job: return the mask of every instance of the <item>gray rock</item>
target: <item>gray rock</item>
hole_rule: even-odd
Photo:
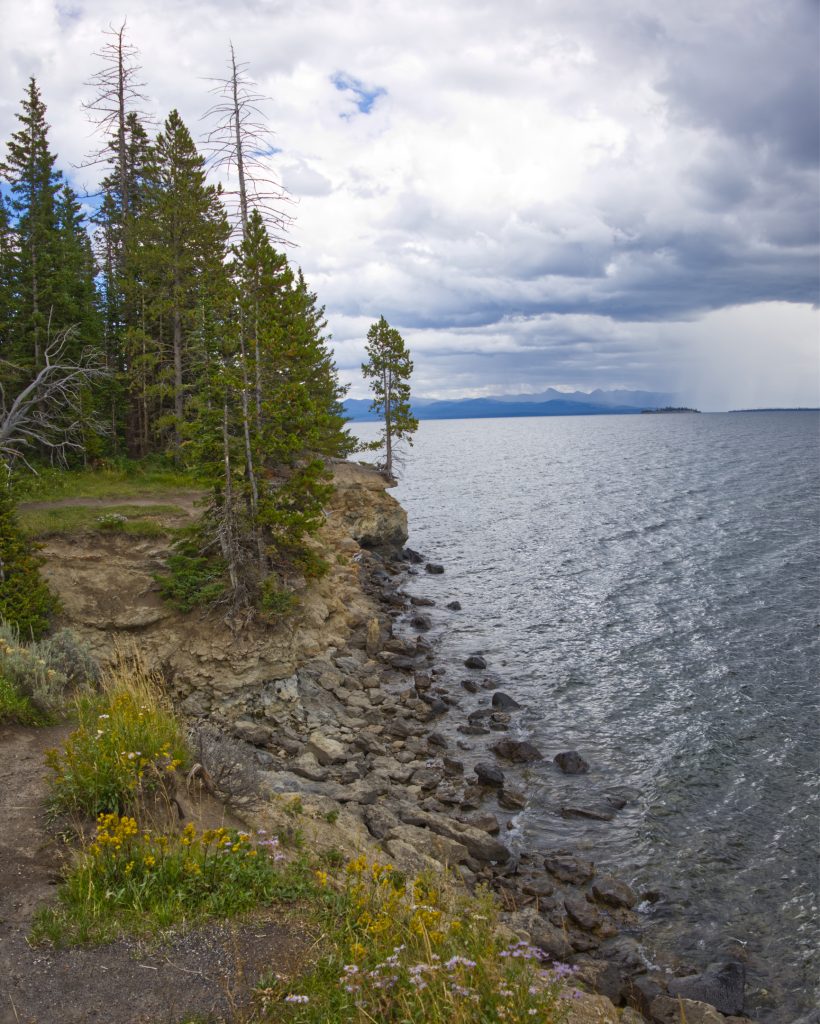
[[[428,745],[439,748],[444,749],[448,748],[448,741],[440,732],[431,732],[427,738]]]
[[[629,885],[609,875],[598,876],[593,884],[592,891],[595,898],[601,902],[614,907],[623,907],[632,908],[637,902],[637,896]]]
[[[542,759],[543,755],[533,744],[527,741],[519,741],[508,738],[504,738],[492,746],[493,752],[501,758],[516,763],[529,763]]]
[[[310,781],[321,782],[327,779],[329,772],[328,768],[320,766],[314,754],[307,750],[289,764],[290,770],[295,774]]]
[[[564,774],[581,774],[586,773],[589,769],[589,765],[577,751],[571,750],[565,752],[561,752],[554,757],[554,762]]]
[[[474,771],[480,784],[493,787],[502,787],[504,783],[504,774],[500,769],[493,765],[485,762],[480,762],[474,766]]]
[[[410,620],[411,624],[415,629],[425,631],[431,629],[433,624],[430,616],[423,613],[416,613]]]
[[[273,729],[248,719],[239,719],[233,723],[233,731],[235,736],[255,746],[264,746],[268,744],[274,735]]]
[[[456,600],[449,602],[446,606],[449,610],[454,611],[458,611],[462,610],[462,606],[459,601]]]
[[[562,962],[572,955],[573,948],[564,931],[542,918],[533,922],[530,928],[530,935],[532,944],[539,948],[553,959]]]
[[[582,806],[566,805],[562,806],[560,810],[561,816],[565,818],[583,818],[600,821],[613,821],[617,812],[607,803],[602,802],[595,804]]]
[[[428,828],[432,831],[452,839],[466,846],[471,856],[482,862],[506,862],[510,857],[510,852],[504,845],[484,831],[451,819],[437,816],[408,806],[400,811],[401,820],[406,823]]]
[[[446,774],[452,776],[463,775],[464,771],[464,764],[459,760],[445,756],[443,759],[443,765]]]
[[[415,607],[434,607],[436,603],[434,600],[428,597],[418,596],[411,596],[410,601],[411,605]]]
[[[444,569],[443,565],[436,563],[431,563],[429,562],[425,565],[425,569],[428,574],[439,575],[444,573]]]
[[[593,931],[602,923],[602,917],[598,910],[582,896],[570,894],[564,900],[564,906],[570,918],[578,925],[587,931]]]
[[[529,878],[522,884],[522,890],[525,894],[541,898],[545,898],[550,896],[554,893],[555,888],[545,876],[538,876],[537,877]]]
[[[497,835],[500,831],[500,827],[497,818],[492,813],[486,813],[482,814],[476,814],[466,817],[457,819],[463,823],[487,832],[492,835]]]
[[[478,691],[479,687],[478,683],[472,679],[462,679],[460,685],[467,691],[471,693],[475,693]]]
[[[490,731],[489,729],[479,725],[463,725],[458,727],[458,732],[464,735],[471,736],[489,735]]]
[[[483,656],[477,654],[473,654],[468,656],[464,663],[467,668],[479,670],[486,669],[487,663]]]
[[[677,1024],[684,1019],[687,1024],[724,1024],[724,1018],[713,1006],[704,1002],[660,996],[653,1001],[650,1007],[650,1017],[657,1024]]]
[[[498,795],[498,802],[501,807],[506,810],[515,811],[523,809],[526,805],[526,797],[521,791],[504,786]]]
[[[567,851],[559,850],[548,853],[544,859],[544,865],[547,871],[560,881],[578,885],[583,884],[594,878],[595,872],[593,863],[582,859]]]
[[[334,739],[326,735],[319,730],[316,730],[310,734],[306,748],[309,752],[313,754],[320,765],[340,764],[346,762],[349,756],[345,746]]]
[[[504,711],[510,711],[520,709],[521,705],[509,695],[502,691],[498,690],[493,694],[492,701],[492,706],[497,709]]]
[[[722,1013],[729,1015],[737,1015],[743,1013],[746,974],[744,965],[737,961],[729,961],[722,964],[712,965],[703,973],[684,978],[670,980],[668,990],[671,995],[710,1004]]]
[[[654,1001],[665,994],[665,988],[658,977],[646,974],[630,978],[624,985],[622,989],[622,997],[628,1001],[629,1005],[636,1009],[645,1017],[651,1017],[651,1007]]]
[[[375,838],[382,839],[394,828],[400,824],[398,816],[386,806],[380,803],[366,807],[363,816],[364,821],[368,829]]]

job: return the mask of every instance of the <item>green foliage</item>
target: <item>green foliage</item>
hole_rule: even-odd
[[[492,895],[485,891],[472,896],[444,876],[423,875],[410,883],[389,865],[369,864],[363,856],[349,863],[341,879],[333,881],[325,870],[315,872],[325,897],[315,903],[326,942],[319,959],[303,978],[274,979],[257,990],[262,1020],[316,1024],[373,1021],[387,1024],[524,1024],[535,1019],[543,1024],[562,1024],[568,1011],[562,978],[571,973],[569,968],[545,969],[540,951],[523,942],[503,941],[497,930],[497,908]]]
[[[153,537],[165,535],[169,528],[156,520],[185,518],[185,511],[178,506],[158,504],[154,506],[136,505],[112,505],[103,510],[99,506],[77,505],[64,505],[54,508],[35,508],[23,509],[20,514],[20,526],[28,537],[43,538],[52,536],[99,532],[108,533],[121,533],[133,536]]]
[[[370,409],[382,417],[384,424],[380,441],[370,445],[374,450],[384,447],[385,451],[384,473],[388,478],[393,479],[394,450],[396,442],[405,441],[412,446],[412,435],[418,428],[418,421],[412,414],[410,403],[410,378],[414,367],[401,334],[389,325],[383,315],[368,331],[366,349],[368,360],[362,364],[362,375],[370,380],[373,397]]]
[[[166,562],[166,572],[155,576],[162,597],[180,611],[187,612],[197,607],[213,603],[224,594],[227,586],[225,565],[221,558],[211,553],[202,554],[202,528],[194,528],[186,531],[176,543]]]
[[[199,831],[190,823],[178,834],[160,834],[140,828],[134,817],[105,814],[98,816],[96,834],[79,862],[60,888],[58,907],[42,909],[35,919],[32,936],[34,941],[48,940],[60,945],[106,942],[123,933],[149,934],[180,923],[195,923],[211,917],[231,917],[296,891],[305,892],[305,870],[279,868],[276,840],[251,839],[250,834],[223,827]]]
[[[45,632],[58,606],[58,601],[40,574],[41,558],[34,552],[32,543],[25,535],[18,522],[13,501],[8,489],[0,484],[0,619],[10,624],[24,636],[36,639]]]
[[[49,501],[70,498],[124,498],[148,495],[157,496],[166,491],[189,491],[202,490],[204,483],[192,469],[180,469],[164,458],[157,457],[138,460],[124,459],[107,459],[90,468],[83,467],[70,470],[38,465],[36,474],[21,470],[13,476],[13,489],[18,501]]]
[[[263,583],[260,590],[259,606],[262,611],[274,616],[285,616],[294,611],[298,604],[298,598],[293,592],[281,587],[278,580],[275,576],[270,576]]]
[[[163,789],[166,777],[187,762],[188,756],[181,729],[162,694],[156,679],[138,665],[122,668],[104,681],[101,695],[79,697],[76,702],[78,727],[68,738],[63,751],[52,750],[47,755],[53,806],[58,810],[95,816],[101,813],[133,811],[144,794]]]
[[[69,691],[82,692],[99,679],[99,665],[70,631],[62,630],[45,639],[30,643],[22,643],[17,630],[7,623],[0,623],[0,676],[17,695],[33,707],[42,720],[50,719],[54,714],[64,711]]]
[[[12,682],[0,675],[0,724],[16,724],[30,726],[37,726],[47,724],[49,719],[42,711],[35,707],[31,700],[19,691]]]

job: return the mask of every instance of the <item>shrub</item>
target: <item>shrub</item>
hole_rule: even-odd
[[[54,807],[59,810],[79,812],[94,816],[102,812],[122,813],[134,809],[143,795],[164,787],[166,778],[188,759],[181,730],[161,692],[158,680],[137,665],[129,668],[123,667],[102,681],[103,691],[99,696],[80,696],[76,702],[79,727],[67,739],[64,751],[48,751],[46,761],[52,772],[51,785]]]
[[[16,724],[30,726],[34,726],[46,724],[48,720],[46,715],[34,705],[28,697],[20,693],[13,683],[0,675],[0,724]]]
[[[543,1024],[558,1024],[566,1017],[567,1005],[563,997],[563,979],[573,970],[563,965],[548,967],[541,951],[522,941],[504,942],[497,931],[495,902],[486,890],[473,897],[445,877],[427,875],[409,883],[389,865],[369,864],[363,856],[347,865],[344,879],[334,887],[327,872],[320,870],[315,875],[325,890],[322,925],[330,939],[330,948],[310,973],[296,983],[277,979],[257,991],[265,1019],[316,1024],[373,1021],[401,1024],[472,1024],[477,1021],[516,1024],[537,1020]]]
[[[17,630],[9,624],[0,622],[0,674],[20,697],[28,701],[39,714],[41,722],[63,709],[69,687],[77,690],[99,678],[99,666],[70,630],[62,630],[47,639],[27,644],[21,642]]]
[[[212,603],[226,592],[226,568],[223,561],[217,557],[202,555],[195,535],[187,535],[179,540],[166,562],[167,572],[155,576],[162,597],[180,611],[187,612],[198,606]]]
[[[19,525],[13,500],[7,487],[0,485],[0,618],[11,624],[24,636],[36,639],[47,630],[51,618],[58,608],[58,601],[40,574],[40,567],[44,561],[36,553],[36,548],[24,534]]]
[[[95,836],[75,869],[69,873],[59,893],[59,906],[41,910],[35,920],[32,938],[65,944],[107,941],[123,932],[148,933],[179,923],[236,915],[275,898],[280,891],[289,893],[299,868],[279,867],[283,859],[276,840],[223,828],[200,831],[190,823],[178,834],[159,834],[141,828],[134,817],[103,814],[98,817]]]

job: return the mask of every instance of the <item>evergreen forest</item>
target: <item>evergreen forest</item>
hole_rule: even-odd
[[[208,497],[197,527],[177,541],[165,587],[172,598],[181,585],[188,605],[218,596],[238,612],[280,602],[290,574],[322,571],[306,539],[319,528],[330,491],[329,459],[347,456],[356,446],[345,427],[340,386],[321,304],[285,251],[288,195],[260,169],[266,131],[259,121],[259,99],[231,47],[227,78],[218,83],[211,130],[200,148],[176,109],[155,127],[141,111],[138,55],[123,27],[108,33],[87,107],[100,146],[88,161],[104,167],[100,193],[87,203],[73,191],[51,145],[46,102],[34,77],[25,85],[14,131],[0,154],[0,447],[12,500],[18,480],[47,466],[94,467],[112,463],[162,463],[193,475]],[[210,179],[226,167],[234,192]]]

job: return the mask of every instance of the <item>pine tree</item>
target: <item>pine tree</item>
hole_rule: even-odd
[[[409,381],[413,368],[409,352],[400,333],[389,325],[383,316],[368,331],[366,349],[368,361],[362,364],[362,375],[371,381],[371,390],[373,397],[370,409],[382,417],[384,423],[380,440],[370,445],[374,449],[385,448],[384,473],[388,479],[394,479],[393,466],[396,442],[404,441],[412,446],[412,435],[418,428],[418,420],[411,414]]]
[[[99,348],[102,343],[102,325],[98,295],[95,283],[96,268],[90,240],[76,195],[66,183],[59,195],[55,211],[58,237],[57,246],[58,261],[53,285],[54,303],[52,320],[62,328],[72,326],[77,346]],[[76,357],[79,351],[66,353]]]
[[[208,357],[207,341],[209,293],[224,280],[224,258],[229,229],[217,188],[206,184],[203,158],[198,154],[190,134],[176,111],[172,111],[150,152],[146,167],[143,206],[136,229],[140,265],[137,273],[144,286],[146,331],[152,342],[142,371],[152,379],[149,389],[160,410],[152,410],[152,428],[170,428],[170,444],[179,456],[186,417],[186,402],[195,391],[197,379]]]
[[[13,499],[5,482],[0,488],[0,619],[14,626],[23,638],[35,639],[42,635],[49,626],[50,619],[57,609],[58,603],[39,571],[43,559],[32,553],[32,543],[23,533],[17,520]]]
[[[9,359],[12,331],[12,320],[15,306],[14,295],[14,284],[16,261],[15,237],[11,227],[8,212],[4,198],[0,194],[0,359]],[[0,370],[0,380],[4,376]]]
[[[57,220],[57,198],[61,175],[55,168],[55,155],[50,151],[45,110],[35,79],[31,77],[18,119],[22,126],[8,141],[6,159],[0,166],[0,173],[11,187],[11,208],[14,218],[19,258],[16,265],[16,312],[9,356],[21,365],[36,370],[43,366],[43,354],[50,334],[69,325],[54,322],[56,275],[59,259],[59,234]]]

